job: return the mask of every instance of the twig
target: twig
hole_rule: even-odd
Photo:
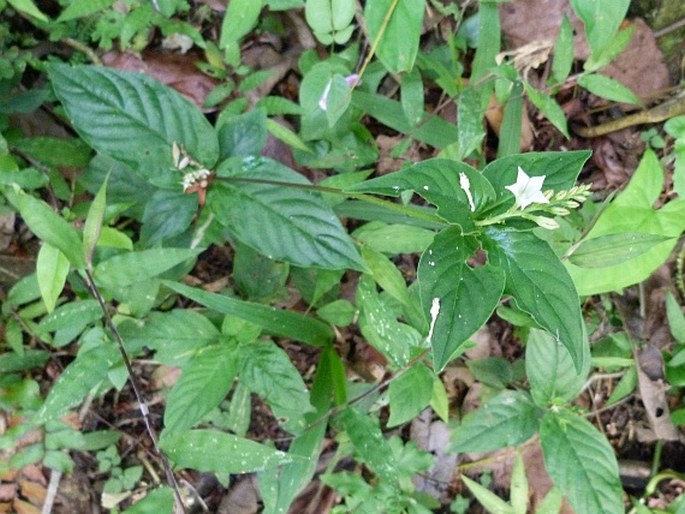
[[[177,511],[185,514],[186,510],[177,483],[173,474],[168,460],[166,456],[159,447],[157,437],[151,422],[149,414],[149,409],[141,393],[134,375],[133,369],[125,348],[122,338],[110,315],[104,300],[94,281],[91,271],[87,269],[85,271],[85,282],[92,295],[98,302],[102,311],[106,323],[117,345],[127,370],[129,381],[139,406],[145,427],[149,437],[153,444],[154,450],[161,459],[166,478],[167,484],[173,489]]]
[[[93,64],[100,66],[103,64],[98,55],[90,48],[84,44],[77,40],[69,37],[61,39],[65,44],[85,54]]]
[[[62,475],[61,471],[56,469],[52,469],[51,472],[50,479],[45,499],[43,506],[41,510],[41,514],[51,514],[54,502]]]
[[[679,29],[685,26],[685,18],[677,21],[673,23],[654,32],[654,37],[659,38],[670,33]]]

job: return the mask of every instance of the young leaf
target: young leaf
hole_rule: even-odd
[[[473,84],[483,78],[489,71],[489,70],[497,65],[496,58],[501,49],[501,31],[499,7],[496,2],[483,2],[479,5],[478,20],[478,25],[477,48],[472,65],[472,71],[470,80]]]
[[[622,84],[604,75],[592,74],[582,75],[578,78],[577,84],[596,95],[613,101],[639,105],[640,101],[631,90]]]
[[[333,339],[333,333],[330,327],[317,319],[302,314],[263,305],[241,301],[227,296],[208,292],[171,281],[163,281],[164,285],[188,298],[220,313],[232,315],[260,326],[268,333],[301,341],[317,346],[322,346]]]
[[[63,22],[91,15],[112,5],[115,0],[72,0],[70,4],[64,9],[56,21],[59,22]]]
[[[458,144],[458,149],[457,158],[461,160],[469,156],[478,149],[485,135],[484,120],[484,115],[481,98],[482,99],[483,90],[472,87],[466,87],[459,97],[458,102],[458,120],[457,124]]]
[[[397,2],[390,0],[375,0],[365,5],[364,15],[371,44],[376,45],[376,54],[379,59],[391,73],[398,73],[411,70],[417,55],[419,42],[425,9],[425,0],[404,0]]]
[[[584,239],[578,247],[568,257],[569,262],[582,268],[600,268],[620,264],[640,256],[652,249],[656,245],[672,238],[659,234],[653,234],[637,232],[623,232],[616,234],[610,234],[589,239]]]
[[[507,156],[516,154],[521,151],[522,118],[523,108],[523,86],[518,80],[513,83],[511,93],[504,106],[502,122],[499,134],[499,142],[497,152],[498,159]]]
[[[44,243],[39,251],[36,264],[36,275],[42,298],[48,313],[52,312],[55,308],[57,300],[64,287],[69,270],[69,262],[62,252],[49,244]]]
[[[193,159],[208,167],[215,165],[219,154],[216,133],[202,113],[196,107],[174,90],[141,73],[124,72],[105,67],[83,66],[71,66],[64,64],[49,64],[48,73],[56,95],[63,105],[75,129],[91,147],[128,165],[140,175],[150,180],[162,181],[170,185],[180,181],[182,174],[173,170],[172,153],[173,142],[183,147]]]
[[[450,228],[440,233],[422,256],[417,271],[421,300],[426,319],[430,320],[429,338],[433,350],[434,368],[439,371],[451,360],[472,334],[476,332],[489,318],[499,302],[505,283],[505,276],[502,269],[489,263],[476,268],[470,267],[466,261],[479,248],[474,239],[462,237],[460,228]]]
[[[270,407],[284,429],[294,434],[301,434],[306,425],[304,415],[313,410],[310,404],[309,393],[299,373],[285,352],[274,343],[258,341],[240,346],[241,367],[240,372],[240,382],[264,399]]]
[[[582,351],[582,361],[581,372],[577,371],[567,350],[548,333],[538,329],[531,329],[526,346],[526,356],[525,360],[526,374],[530,383],[532,398],[538,406],[545,407],[560,399],[567,402],[575,398],[584,385],[590,366],[590,353],[586,337],[580,347]]]
[[[528,97],[533,104],[567,139],[570,139],[566,118],[564,112],[556,101],[548,95],[535,89],[526,83],[523,84]]]
[[[599,54],[614,38],[625,16],[630,4],[630,0],[571,0],[571,5],[575,13],[582,21],[585,27],[586,36],[593,55]]]
[[[353,20],[355,11],[355,2],[352,0],[307,0],[305,7],[305,16],[307,22],[320,42],[325,45],[331,45],[334,41],[338,44],[344,44],[352,33],[348,28]],[[347,33],[347,38],[343,37]]]
[[[519,391],[506,390],[486,401],[474,412],[467,414],[453,433],[450,451],[463,452],[482,452],[489,451],[519,444],[530,438],[536,431],[538,427],[538,411],[528,395]]]
[[[517,514],[514,508],[485,487],[463,475],[462,474],[461,479],[471,492],[487,511],[493,514]]]
[[[260,13],[264,3],[263,0],[234,0],[228,5],[222,21],[221,34],[219,44],[219,48],[224,49],[237,43],[241,38],[249,33],[256,24]]]
[[[174,498],[172,489],[168,487],[160,487],[150,492],[146,493],[145,497],[123,512],[123,514],[156,514],[164,512],[172,512],[174,505]]]
[[[383,480],[391,484],[396,483],[398,479],[398,469],[394,455],[377,422],[374,418],[360,412],[351,406],[338,415],[355,449],[356,456],[368,465],[371,470]]]
[[[81,238],[75,228],[57,214],[44,202],[25,193],[18,189],[7,189],[3,192],[7,198],[20,213],[24,221],[35,235],[46,243],[61,251],[74,268],[81,269],[85,267],[85,260],[83,255]]]
[[[89,266],[92,264],[92,256],[101,232],[104,218],[106,205],[106,193],[109,176],[107,176],[102,184],[91,205],[84,224],[83,235],[83,248],[85,259]]]
[[[410,71],[402,75],[400,87],[401,103],[406,117],[410,124],[415,125],[420,121],[424,114],[424,88],[419,68],[415,68]]]
[[[388,427],[393,427],[409,421],[429,405],[433,394],[433,383],[435,376],[423,363],[418,363],[391,382],[389,388],[390,410],[391,414],[388,423]]]
[[[556,487],[565,494],[577,514],[592,514],[596,513],[617,514],[624,512],[621,484],[619,478],[619,472],[614,451],[604,436],[597,431],[587,420],[565,411],[555,413],[549,410],[543,417],[540,428],[540,439],[546,468]]]
[[[506,271],[506,281],[505,292],[513,296],[518,307],[530,314],[537,323],[548,331],[566,347],[577,370],[581,370],[583,350],[583,324],[578,295],[571,278],[550,246],[531,233],[496,227],[490,227],[486,232],[487,236],[484,245],[492,262]]]
[[[178,432],[187,430],[223,401],[230,390],[238,370],[239,355],[234,345],[223,342],[220,344],[206,347],[200,350],[183,369],[181,377],[170,392],[167,398],[164,420],[165,430],[169,432]]]
[[[38,422],[45,422],[59,417],[66,413],[68,409],[82,401],[93,387],[105,379],[110,368],[120,357],[118,350],[113,344],[106,341],[100,345],[90,350],[80,352],[75,360],[67,366],[53,386],[41,408],[36,414]]]
[[[97,284],[110,290],[131,285],[158,276],[168,270],[188,260],[196,257],[201,252],[195,249],[175,248],[160,248],[120,254],[110,258],[100,263],[95,267],[94,276]]]
[[[293,461],[293,457],[283,452],[244,438],[216,430],[204,429],[181,432],[163,433],[159,443],[160,447],[165,453],[177,466],[190,468],[201,471],[220,473],[248,473],[286,464]]]
[[[566,14],[564,15],[554,47],[554,56],[552,64],[552,75],[556,84],[562,84],[566,79],[570,73],[573,62],[574,55],[573,34],[573,28]]]
[[[224,161],[218,170],[218,176],[227,180],[214,183],[208,194],[207,203],[220,222],[229,228],[236,238],[270,258],[289,262],[301,267],[315,267],[325,269],[363,268],[360,258],[351,240],[338,219],[317,193],[306,189],[310,184],[304,177],[291,169],[271,159],[247,157],[241,161],[233,160]]]
[[[670,331],[676,341],[681,344],[685,344],[685,317],[679,304],[671,292],[668,290],[666,298],[666,310],[668,322],[670,329]]]
[[[32,0],[8,0],[8,3],[18,11],[22,12],[35,18],[48,24],[49,20],[46,15],[41,12],[36,6]]]
[[[515,514],[526,514],[528,511],[528,503],[529,487],[521,454],[517,451],[512,472],[510,491],[510,498],[512,507]]]

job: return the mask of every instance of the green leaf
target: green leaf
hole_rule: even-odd
[[[493,514],[516,514],[514,508],[485,487],[463,475],[462,474],[461,479],[482,506],[489,512]]]
[[[554,56],[552,64],[552,76],[557,84],[562,84],[566,79],[570,73],[574,57],[573,32],[573,28],[565,12],[563,18],[560,28],[554,47]]]
[[[398,480],[398,473],[397,464],[393,453],[376,420],[352,407],[348,407],[338,415],[354,447],[357,458],[367,464],[371,470],[383,480],[391,484]]]
[[[630,4],[630,0],[571,0],[571,5],[575,13],[582,21],[585,27],[586,36],[593,55],[597,55],[603,51],[605,47],[609,45],[614,38],[625,16]]]
[[[92,151],[84,142],[77,138],[61,138],[40,136],[42,137],[32,137],[22,138],[13,142],[13,147],[17,150],[27,155],[43,165],[51,167],[85,167],[91,159]]]
[[[59,22],[63,22],[91,15],[112,5],[115,0],[72,0],[66,8],[62,12],[56,21]]]
[[[410,296],[403,276],[399,269],[395,266],[393,262],[381,253],[366,246],[362,248],[362,257],[366,265],[370,271],[375,281],[389,294],[407,308],[412,309],[414,304]]]
[[[528,440],[536,431],[538,427],[538,411],[528,395],[519,391],[505,390],[496,396],[482,403],[479,409],[464,416],[461,423],[453,432],[450,451],[463,452],[482,452],[495,450],[508,446],[515,446]]]
[[[619,30],[609,43],[603,48],[599,54],[592,53],[583,64],[583,69],[587,72],[593,72],[601,69],[619,56],[626,48],[630,42],[636,29],[637,25],[633,23],[625,28]]]
[[[44,243],[39,251],[36,263],[36,275],[42,298],[48,312],[52,312],[55,309],[56,303],[64,287],[69,270],[69,262],[62,252],[49,244]]]
[[[215,164],[219,154],[216,133],[204,116],[196,107],[174,90],[141,73],[124,72],[105,67],[79,66],[72,67],[65,64],[49,64],[48,73],[57,97],[62,102],[71,122],[81,137],[94,149],[128,165],[144,178],[170,186],[181,181],[183,175],[173,168],[172,144],[176,143],[184,148],[192,158],[209,168]]]
[[[557,191],[570,188],[574,186],[578,176],[585,163],[591,157],[591,151],[581,151],[557,152],[532,152],[524,154],[510,155],[496,160],[487,165],[483,170],[484,177],[488,179],[497,194],[498,198],[512,194],[504,188],[516,182],[517,174],[517,167],[520,166],[530,176],[545,176],[543,189],[551,189]]]
[[[285,263],[274,261],[260,254],[250,247],[237,242],[233,259],[232,276],[237,289],[247,300],[262,301],[271,299],[284,286],[289,274],[289,266]]]
[[[506,272],[506,281],[505,292],[513,296],[518,307],[530,314],[537,323],[549,332],[566,347],[577,369],[580,370],[582,364],[583,324],[578,295],[571,278],[549,245],[529,232],[520,232],[506,228],[490,227],[486,232],[485,248],[489,253],[489,258]]]
[[[298,134],[284,125],[272,119],[266,119],[266,128],[271,135],[276,138],[295,149],[308,153],[312,152],[311,150],[301,138]]]
[[[604,75],[590,74],[586,75],[581,75],[578,79],[577,84],[598,96],[614,101],[638,105],[641,103],[640,101],[631,90],[622,84]]]
[[[79,352],[76,359],[69,364],[52,387],[43,405],[36,415],[39,422],[45,422],[59,417],[66,413],[69,409],[82,401],[90,391],[106,377],[109,370],[120,357],[119,353],[115,345],[108,342],[104,343],[90,350]]]
[[[305,17],[307,22],[320,42],[325,45],[331,44],[339,32],[346,30],[353,20],[355,11],[355,4],[353,0],[307,0],[305,7]],[[344,44],[346,40],[341,41],[335,41],[339,44]]]
[[[238,370],[239,356],[234,345],[224,343],[202,348],[195,354],[190,362],[183,368],[181,377],[167,396],[166,407],[164,414],[165,432],[178,432],[187,430],[200,420],[209,412],[222,402],[230,390]]]
[[[174,267],[188,260],[196,257],[201,251],[196,249],[174,248],[160,248],[133,252],[116,255],[98,264],[94,270],[94,277],[97,284],[110,290],[135,284],[157,276]]]
[[[329,129],[334,127],[337,122],[345,113],[351,102],[351,88],[346,79],[342,75],[335,73],[327,84],[324,92],[326,108],[324,108]]]
[[[379,252],[392,255],[402,254],[421,253],[430,245],[435,236],[435,232],[418,227],[407,225],[390,225],[379,222],[374,222],[363,225],[353,233],[354,238],[367,246]]]
[[[658,159],[653,150],[647,149],[629,184],[602,213],[586,236],[589,239],[607,235],[635,232],[661,235],[672,238],[658,244],[642,255],[621,264],[599,268],[581,268],[569,262],[566,266],[580,294],[585,295],[617,290],[644,280],[669,257],[678,238],[685,229],[685,200],[680,199],[672,200],[658,210],[653,207],[663,188],[664,175]]]
[[[101,231],[103,227],[103,222],[105,214],[106,202],[106,192],[109,174],[103,182],[90,207],[84,224],[83,235],[83,251],[86,262],[91,266],[93,252],[100,236]]]
[[[244,36],[248,34],[256,24],[260,13],[264,4],[263,0],[233,0],[229,4],[222,21],[221,34],[219,44],[219,48],[224,49],[229,46],[234,45]]]
[[[405,115],[410,124],[415,125],[420,121],[424,114],[424,89],[421,75],[417,67],[402,75],[400,86],[401,103]]]
[[[214,183],[208,194],[207,204],[220,222],[229,228],[236,238],[270,258],[289,262],[301,267],[315,267],[325,269],[362,268],[361,260],[351,240],[335,215],[318,194],[307,189],[310,184],[307,179],[293,170],[271,159],[247,157],[241,161],[233,160],[226,161],[218,168],[218,176],[225,179]]]
[[[520,453],[516,451],[516,456],[512,472],[510,491],[510,500],[515,514],[526,514],[528,511],[529,486],[522,458]]]
[[[486,1],[479,4],[478,21],[477,49],[472,65],[471,82],[476,82],[483,78],[491,69],[497,65],[496,58],[501,49],[501,31],[499,9],[498,3]]]
[[[364,14],[370,41],[376,46],[376,54],[379,59],[391,73],[398,73],[412,70],[417,53],[425,9],[425,0],[375,0],[365,5]]]
[[[50,353],[43,350],[25,349],[22,355],[12,352],[7,352],[0,355],[0,373],[7,374],[25,370],[38,366],[42,366],[50,357]]]
[[[516,80],[513,84],[511,89],[511,93],[504,106],[502,123],[500,129],[497,153],[498,158],[516,154],[521,151],[521,138],[522,126],[523,104],[523,87],[520,81]]]
[[[612,393],[606,401],[606,406],[611,406],[622,400],[635,391],[638,382],[638,378],[636,366],[634,365],[629,367],[625,371],[625,373],[613,389]]]
[[[191,224],[197,212],[198,206],[197,196],[185,194],[181,191],[174,191],[158,189],[146,202],[142,220],[143,224],[140,237],[142,243],[146,246],[152,246],[183,233]]]
[[[568,257],[569,262],[582,268],[600,268],[620,264],[640,256],[654,248],[656,245],[672,238],[663,235],[634,232],[624,232],[617,234],[611,234],[583,240],[579,246]]]
[[[681,344],[685,343],[685,317],[679,304],[673,294],[668,290],[666,298],[666,310],[669,327],[670,327],[670,331],[676,341]]]
[[[429,338],[433,352],[434,368],[439,371],[463,348],[469,337],[477,331],[489,318],[499,302],[505,283],[504,270],[489,263],[476,268],[470,267],[466,261],[478,249],[477,242],[472,238],[462,237],[460,228],[451,228],[445,230],[436,236],[434,241],[422,255],[417,271],[421,300],[426,319],[430,320]]]
[[[46,15],[41,12],[36,6],[32,0],[7,0],[8,3],[18,11],[34,17],[35,18],[48,24],[49,20]]]
[[[250,440],[216,430],[197,429],[183,432],[163,433],[159,443],[160,447],[165,453],[177,466],[202,471],[221,473],[246,473],[258,471],[292,462],[293,458],[284,452],[269,447]]]
[[[390,383],[389,389],[390,417],[387,424],[389,428],[408,422],[428,406],[433,395],[433,384],[435,376],[423,363],[417,363]]]
[[[267,120],[265,112],[259,108],[255,110],[236,116],[230,118],[218,128],[218,136],[220,148],[220,161],[230,157],[244,157],[250,155],[259,155],[266,143],[267,137],[267,130],[266,126]]]
[[[156,514],[168,512],[172,512],[174,505],[174,498],[172,489],[168,487],[160,487],[150,492],[146,493],[145,497],[124,511],[122,512],[125,514]]]
[[[330,327],[324,323],[311,317],[302,314],[263,305],[241,301],[227,296],[211,293],[182,284],[169,281],[163,281],[164,285],[194,301],[223,314],[230,314],[259,326],[269,333],[279,336],[305,342],[317,346],[322,346],[333,339],[333,333]]]
[[[582,352],[581,371],[577,372],[571,357],[565,347],[559,343],[548,333],[538,329],[530,329],[529,337],[525,347],[526,355],[525,361],[526,369],[526,374],[530,383],[531,395],[536,404],[541,407],[545,407],[551,404],[555,404],[560,400],[568,402],[574,399],[583,387],[590,368],[590,352],[587,338],[583,338],[584,343],[580,346]]]
[[[18,189],[5,189],[4,194],[21,215],[24,221],[35,235],[46,243],[61,251],[64,255],[75,268],[82,269],[86,266],[82,250],[82,241],[75,228],[51,209],[46,203],[29,195]]]
[[[535,107],[568,139],[570,139],[565,113],[554,99],[545,93],[538,91],[528,84],[524,82],[524,88],[528,97]]]
[[[564,411],[556,413],[549,410],[543,417],[540,428],[540,439],[546,468],[556,487],[566,495],[575,512],[579,514],[592,514],[596,513],[617,514],[624,512],[622,489],[616,460],[613,449],[604,436],[597,431],[588,421],[576,415]]]
[[[480,154],[479,148],[485,136],[484,119],[484,114],[482,104],[482,100],[483,90],[472,87],[466,87],[458,98],[458,119],[457,123],[458,145],[457,159],[463,159],[469,156],[474,152]]]
[[[55,331],[76,325],[82,328],[102,317],[102,312],[98,301],[93,299],[88,299],[77,301],[69,302],[62,305],[50,314],[44,317],[38,325],[39,331]]]
[[[241,366],[240,373],[240,381],[247,387],[265,400],[283,428],[293,434],[301,434],[306,426],[305,414],[313,410],[310,405],[309,393],[298,371],[283,350],[273,343],[257,341],[240,347]]]

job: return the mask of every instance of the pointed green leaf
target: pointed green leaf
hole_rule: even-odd
[[[168,487],[160,487],[150,492],[146,493],[145,497],[129,508],[125,510],[123,514],[157,514],[165,512],[171,512],[174,507],[174,497],[172,489]]]
[[[570,139],[566,117],[564,112],[556,101],[548,95],[536,89],[524,82],[524,88],[528,97],[535,107],[568,139]]]
[[[37,237],[61,251],[64,255],[75,268],[80,269],[85,268],[85,261],[82,250],[82,241],[75,228],[51,209],[46,203],[25,193],[18,189],[6,189],[4,194],[21,215],[26,224]]]
[[[505,277],[502,269],[489,263],[476,268],[470,267],[465,261],[474,254],[478,247],[476,241],[472,238],[463,237],[458,227],[445,230],[436,236],[434,241],[422,255],[417,272],[422,304],[426,317],[430,322],[429,338],[433,350],[434,368],[441,371],[472,335],[487,321],[498,304],[505,284]]]
[[[313,410],[310,404],[308,391],[301,376],[284,351],[273,343],[257,341],[240,347],[240,354],[242,361],[240,376],[241,383],[265,400],[283,428],[291,433],[301,434],[306,425],[304,414]]]
[[[172,144],[176,143],[184,148],[192,158],[208,167],[213,166],[218,158],[218,143],[214,130],[201,112],[179,93],[161,84],[145,74],[119,71],[111,68],[90,66],[71,66],[64,64],[49,64],[48,73],[56,95],[63,105],[75,129],[91,147],[128,165],[144,178],[161,180],[166,186],[181,182],[182,173],[173,169]]]
[[[69,262],[62,252],[49,244],[44,243],[39,251],[36,263],[36,276],[43,301],[46,307],[47,312],[51,312],[55,309],[56,303],[64,287],[69,270]]]
[[[596,95],[613,101],[639,105],[640,101],[631,90],[622,84],[604,75],[592,74],[582,75],[578,78],[577,84]]]
[[[378,40],[376,55],[389,71],[393,73],[412,70],[417,53],[425,9],[425,0],[401,0],[397,2],[393,0],[375,0],[366,4],[364,12],[369,38],[374,46]]]
[[[548,244],[529,232],[520,232],[506,228],[490,227],[486,232],[485,248],[489,254],[489,258],[506,272],[506,281],[505,292],[513,296],[518,307],[532,316],[535,321],[565,346],[578,371],[582,365],[583,323],[578,295],[570,277],[554,252]]]
[[[363,268],[361,260],[350,238],[333,212],[316,192],[306,189],[310,184],[302,175],[279,163],[267,158],[246,157],[245,159],[224,161],[218,170],[218,176],[226,179],[214,183],[208,194],[207,203],[220,222],[228,227],[237,239],[270,258],[289,262],[301,267],[315,267],[324,269]]]
[[[642,255],[661,243],[672,238],[659,234],[653,234],[637,232],[624,232],[617,234],[611,234],[583,240],[579,246],[570,255],[568,259],[571,263],[582,268],[598,268],[617,265]]]
[[[402,75],[401,82],[401,104],[406,117],[410,124],[416,125],[424,115],[424,89],[420,71],[416,68]]]
[[[617,514],[624,513],[623,496],[617,461],[611,446],[604,436],[600,433],[586,420],[574,414],[564,411],[557,413],[550,411],[544,415],[540,428],[540,439],[546,468],[556,487],[567,496],[569,502],[577,514]]]
[[[41,12],[36,6],[32,0],[8,0],[8,3],[18,11],[34,17],[35,18],[48,24],[49,20],[46,15]]]
[[[536,431],[538,427],[538,410],[527,394],[519,391],[505,390],[496,396],[482,403],[478,410],[468,414],[463,418],[461,424],[453,431],[451,451],[464,452],[481,452],[490,451],[508,446],[515,446],[528,440]]]
[[[571,0],[570,3],[575,13],[582,21],[585,27],[586,36],[593,55],[596,55],[602,52],[606,46],[610,44],[614,38],[625,16],[630,4],[630,0]]]
[[[505,501],[485,487],[463,475],[462,474],[461,479],[478,501],[489,513],[496,514],[517,514],[512,506],[505,502]]]
[[[187,430],[223,401],[230,390],[238,370],[238,355],[234,345],[224,343],[202,348],[183,369],[181,377],[167,396],[166,407],[164,417],[165,431],[174,432]]]
[[[176,266],[188,260],[196,257],[201,251],[195,249],[175,248],[160,248],[120,254],[110,258],[100,263],[95,267],[94,276],[98,285],[112,290],[117,288],[131,285],[155,277]]]
[[[159,443],[160,447],[165,453],[177,466],[202,471],[221,473],[246,473],[258,471],[268,468],[278,466],[291,462],[293,458],[286,453],[250,440],[216,430],[197,429],[183,432],[163,433]]]
[[[393,427],[409,421],[416,416],[429,405],[433,394],[433,384],[435,376],[423,363],[417,363],[390,383],[389,390],[390,409],[391,413],[387,426]]]
[[[530,383],[531,394],[536,404],[542,407],[555,403],[559,400],[567,402],[575,398],[584,386],[590,366],[590,356],[589,345],[586,337],[580,347],[582,351],[582,364],[580,373],[576,370],[570,355],[564,346],[557,341],[549,334],[541,330],[532,328],[525,348],[526,352],[525,364],[526,368],[526,374]]]
[[[56,22],[63,22],[91,15],[110,6],[114,3],[114,0],[72,0],[70,4],[62,11]]]
[[[552,64],[552,75],[556,83],[560,84],[564,82],[570,73],[574,57],[573,32],[573,28],[565,12],[563,18],[560,28],[559,33],[555,42],[554,51],[554,56]]]
[[[103,182],[90,207],[84,224],[83,235],[83,249],[86,262],[90,265],[92,261],[92,255],[99,238],[102,228],[105,213],[106,203],[106,193],[109,174]]]
[[[317,346],[323,346],[333,338],[333,333],[330,327],[317,319],[301,314],[259,304],[246,302],[226,296],[208,292],[182,284],[169,281],[163,281],[164,285],[188,298],[220,313],[232,315],[260,326],[267,332],[279,336],[305,342]]]

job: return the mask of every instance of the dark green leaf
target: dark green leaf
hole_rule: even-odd
[[[578,295],[568,273],[548,244],[531,233],[491,227],[486,231],[487,237],[485,247],[492,261],[506,271],[506,281],[505,292],[513,296],[519,308],[529,313],[537,323],[548,331],[565,346],[572,358],[577,370],[582,368],[583,323]]]
[[[330,327],[320,321],[305,315],[268,306],[241,301],[227,296],[211,293],[182,284],[163,280],[164,285],[188,298],[220,313],[232,315],[255,324],[272,334],[305,342],[317,346],[324,345],[333,338],[333,333]]]
[[[575,512],[579,514],[622,514],[624,510],[622,489],[615,454],[607,439],[587,421],[576,415],[563,411],[557,413],[550,411],[544,415],[540,428],[540,439],[546,468],[556,487],[566,495]]]
[[[259,155],[267,140],[266,116],[264,111],[260,109],[255,110],[231,118],[221,125],[218,131],[218,136],[220,148],[220,160],[224,160],[229,157],[244,157],[250,155]]]
[[[456,158],[462,160],[478,150],[485,135],[484,120],[484,115],[482,101],[483,90],[472,87],[466,87],[459,97],[458,102],[458,118],[457,122],[458,144],[458,148]]]
[[[77,301],[67,303],[59,307],[53,312],[42,319],[37,328],[42,331],[54,331],[68,327],[75,324],[80,325],[83,329],[88,324],[94,322],[102,317],[102,312],[99,303],[93,299]]]
[[[496,396],[482,403],[480,407],[474,412],[467,414],[453,433],[451,451],[464,452],[484,452],[521,444],[530,438],[536,431],[538,427],[538,411],[528,395],[519,391],[505,390]]]
[[[7,374],[25,370],[38,366],[42,366],[50,357],[50,353],[43,350],[25,349],[22,355],[12,352],[6,352],[0,355],[0,373]]]
[[[163,433],[159,443],[161,448],[165,453],[177,466],[218,473],[246,473],[258,471],[268,468],[282,465],[293,461],[293,457],[283,452],[244,438],[215,430],[192,430],[183,432]]]
[[[388,428],[408,422],[428,406],[431,400],[433,391],[433,383],[435,376],[423,363],[417,363],[390,383],[389,392],[390,409],[391,413],[388,423]]]
[[[181,191],[173,191],[159,189],[147,201],[142,219],[143,225],[141,232],[141,238],[145,246],[151,246],[183,233],[191,224],[197,211],[198,204],[196,195],[185,194]]]
[[[283,260],[302,267],[315,267],[327,269],[362,268],[361,260],[351,240],[337,218],[317,193],[306,188],[311,184],[303,176],[271,159],[248,157],[241,161],[235,160],[226,161],[219,167],[218,176],[227,179],[214,183],[208,194],[207,203],[220,222],[229,228],[236,238],[272,259]]]
[[[450,228],[440,233],[421,257],[417,273],[423,310],[430,323],[429,337],[433,350],[434,368],[439,371],[452,359],[472,334],[476,332],[489,318],[499,302],[505,283],[505,277],[502,269],[489,263],[473,269],[466,262],[479,247],[473,238],[464,238],[459,228]]]

